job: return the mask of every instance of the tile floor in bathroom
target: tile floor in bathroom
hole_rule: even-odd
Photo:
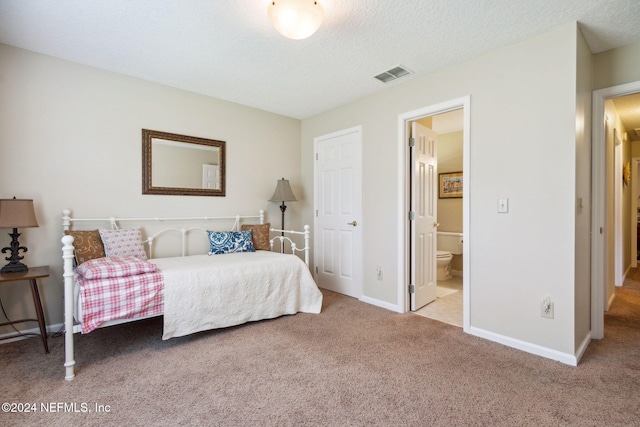
[[[437,299],[414,313],[416,314],[446,323],[459,327],[463,327],[463,301],[462,276],[453,276],[452,278],[443,281],[439,281],[437,285]]]

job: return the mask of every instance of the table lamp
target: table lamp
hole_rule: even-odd
[[[0,269],[1,274],[7,273],[27,271],[28,267],[19,261],[25,257],[18,255],[20,251],[27,252],[27,248],[19,245],[18,238],[20,235],[17,228],[34,227],[38,227],[34,209],[33,200],[27,199],[14,199],[0,199],[0,228],[12,228],[13,232],[9,234],[12,238],[10,246],[2,249],[2,253],[11,252],[10,256],[5,258],[9,263]]]

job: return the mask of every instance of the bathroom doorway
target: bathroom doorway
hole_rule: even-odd
[[[400,141],[402,141],[401,154],[402,164],[400,165],[402,189],[401,208],[402,217],[400,234],[403,238],[399,249],[400,263],[403,267],[399,273],[399,299],[404,302],[404,311],[410,311],[411,292],[415,290],[413,283],[416,253],[412,253],[412,240],[419,236],[414,235],[411,219],[415,214],[411,209],[412,181],[411,173],[412,167],[411,152],[408,143],[413,122],[416,122],[438,133],[438,147],[442,153],[438,154],[436,178],[439,186],[434,196],[436,200],[435,205],[440,214],[435,218],[439,232],[458,234],[462,248],[451,260],[449,267],[451,276],[439,281],[435,301],[426,305],[436,309],[446,301],[452,307],[442,309],[447,313],[437,320],[462,326],[465,331],[469,328],[469,308],[470,304],[469,291],[469,229],[468,224],[469,190],[465,183],[469,182],[469,96],[407,113],[399,116]],[[462,197],[443,193],[441,187],[442,173],[449,177],[459,177],[462,185]],[[455,321],[448,321],[445,317],[456,309]]]
[[[437,136],[436,143],[437,185],[434,206],[437,213],[436,239],[437,243],[435,275],[436,283],[434,299],[421,307],[416,307],[414,313],[460,327],[463,325],[462,252],[462,245],[456,243],[462,240],[463,227],[462,216],[462,200],[461,188],[453,188],[447,192],[451,184],[464,177],[463,172],[463,109],[458,109],[411,121],[434,131]],[[417,233],[410,233],[411,240]]]

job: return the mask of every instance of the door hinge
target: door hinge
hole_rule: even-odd
[[[410,294],[414,294],[415,292],[415,286],[414,284],[410,284],[409,287],[409,292]]]
[[[318,153],[315,153],[315,158],[317,162],[318,159]]]
[[[409,139],[409,147],[414,147],[416,143],[415,139],[416,138],[412,137],[410,138]]]
[[[413,211],[409,211],[408,214],[408,220],[413,221],[411,220],[415,220],[415,212]]]
[[[315,216],[318,217],[318,209],[316,209],[315,212]]]
[[[315,269],[316,274],[318,274],[318,270],[319,272],[318,267],[319,266],[316,266]]]

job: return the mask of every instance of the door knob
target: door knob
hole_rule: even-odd
[[[356,227],[354,226],[357,226],[357,221],[353,220],[355,221],[353,221],[346,224],[349,225]]]
[[[435,228],[439,227],[439,223],[438,222],[434,222],[433,224],[434,228]]]

